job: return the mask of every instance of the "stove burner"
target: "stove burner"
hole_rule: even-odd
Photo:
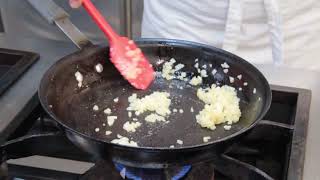
[[[144,169],[131,167],[127,167],[121,164],[117,163],[115,163],[116,170],[117,169],[120,173],[120,175],[124,178],[126,178],[134,180],[153,179],[160,179],[162,177],[173,180],[178,180],[186,176],[191,169],[191,165],[188,165],[178,168],[179,167],[167,169]]]

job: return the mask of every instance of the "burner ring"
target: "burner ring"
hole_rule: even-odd
[[[136,174],[140,174],[144,169],[127,167],[121,164],[117,163],[115,163],[115,166],[116,168],[120,173],[123,178],[125,177],[129,179],[136,180],[142,180],[143,178]],[[170,175],[172,176],[171,179],[174,180],[178,180],[186,176],[191,169],[191,165],[186,165],[179,168],[178,172],[175,172],[174,175]],[[167,169],[145,169],[146,171],[151,170],[158,176],[162,173],[162,174],[166,174]],[[176,169],[178,168],[173,168]],[[134,172],[137,171],[136,173]]]

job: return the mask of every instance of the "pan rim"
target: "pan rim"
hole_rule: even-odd
[[[63,130],[70,131],[91,141],[101,143],[105,143],[112,146],[119,148],[124,148],[128,150],[135,150],[158,151],[186,151],[194,149],[205,148],[216,145],[223,142],[231,140],[247,132],[257,125],[262,119],[268,111],[271,105],[272,95],[270,85],[264,75],[253,65],[247,61],[240,57],[234,54],[219,48],[201,43],[183,40],[172,39],[154,38],[141,38],[133,40],[139,45],[148,44],[169,44],[173,45],[194,46],[211,50],[215,52],[221,53],[239,61],[248,66],[255,72],[253,73],[259,74],[260,78],[264,85],[265,89],[265,102],[262,110],[259,114],[255,121],[249,126],[242,128],[241,130],[217,140],[199,144],[195,145],[176,147],[172,148],[166,147],[146,147],[142,146],[136,147],[130,146],[111,143],[110,141],[105,141],[101,139],[90,136],[74,129],[68,126],[53,113],[50,109],[45,97],[41,93],[45,82],[51,69],[69,57],[84,50],[88,48],[87,46],[83,49],[70,54],[60,59],[53,64],[45,73],[40,81],[40,85],[38,89],[38,95],[40,103],[46,112],[50,116],[59,124],[64,128]],[[107,48],[108,46],[91,45],[89,47],[100,48]]]

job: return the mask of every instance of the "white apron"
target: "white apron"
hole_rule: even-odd
[[[284,65],[299,68],[320,70],[320,60],[313,59],[320,56],[320,0],[306,0],[302,1],[296,0],[201,0],[197,1],[189,0],[177,0],[173,1],[165,0],[144,0],[144,13],[142,27],[142,37],[156,37],[188,40],[207,44],[219,47],[238,55],[255,64],[269,64]]]

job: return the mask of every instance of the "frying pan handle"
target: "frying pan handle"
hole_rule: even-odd
[[[85,46],[92,45],[92,44],[86,36],[71,22],[69,18],[69,14],[66,12],[60,7],[52,0],[28,0],[29,3],[34,9],[38,11],[41,16],[47,20],[50,24],[54,24],[58,26],[64,33],[77,47],[81,49],[85,47]]]

